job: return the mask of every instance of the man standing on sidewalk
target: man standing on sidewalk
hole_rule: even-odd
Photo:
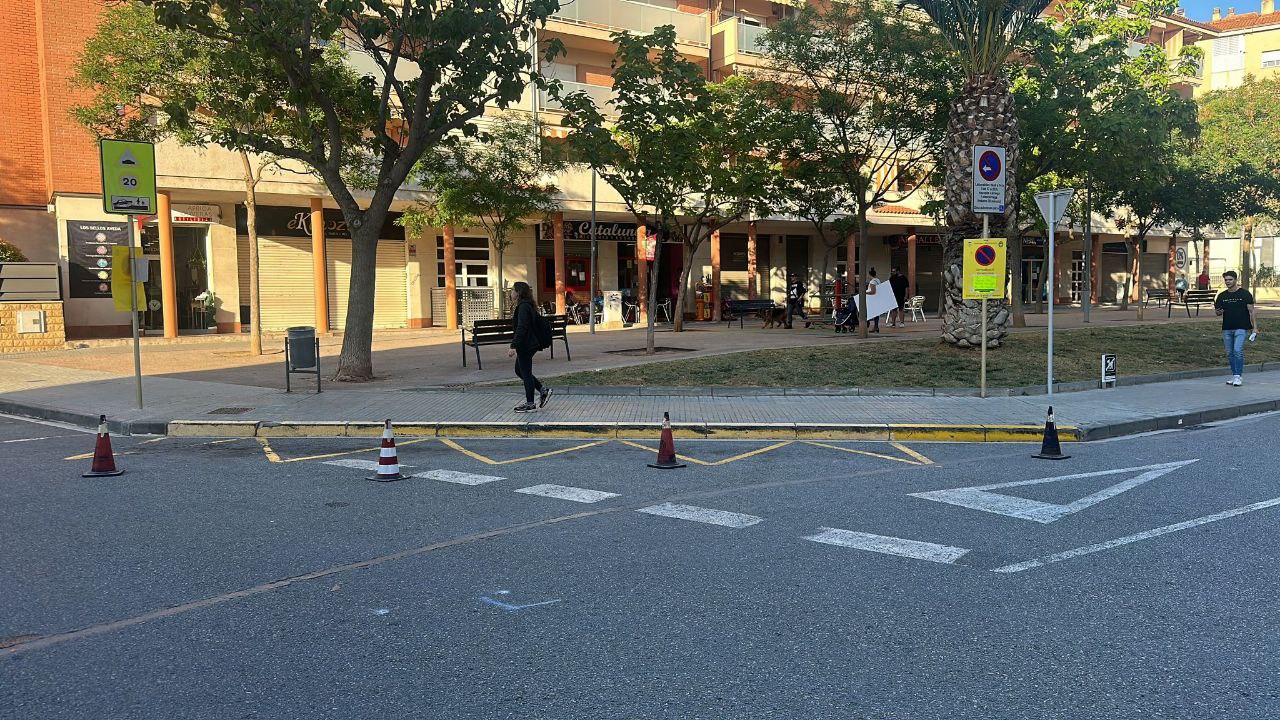
[[[1222,335],[1232,375],[1227,384],[1238,387],[1242,385],[1242,375],[1244,367],[1244,346],[1247,335],[1249,340],[1256,339],[1257,320],[1254,298],[1250,292],[1237,286],[1238,277],[1236,272],[1228,270],[1223,276],[1226,289],[1217,296],[1214,303],[1216,314],[1222,317]]]
[[[894,310],[890,312],[890,326],[905,327],[905,306],[909,285],[907,277],[901,273],[900,268],[895,266],[891,270],[891,275],[888,281],[895,297],[896,306]]]
[[[807,290],[804,284],[800,282],[796,274],[790,273],[786,299],[787,304],[785,320],[785,328],[789,329],[793,328],[793,316],[797,314],[806,321],[806,327],[810,326],[803,305]]]

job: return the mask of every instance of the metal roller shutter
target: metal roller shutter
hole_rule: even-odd
[[[374,328],[404,328],[407,324],[407,287],[406,283],[407,247],[405,242],[382,241],[378,243],[375,291]],[[330,328],[341,331],[345,326],[349,294],[352,249],[350,240],[326,240],[328,288],[330,309]]]
[[[260,286],[262,305],[262,323],[264,331],[277,331],[296,326],[310,326],[315,324],[314,293],[310,240],[305,238],[259,238]],[[242,241],[242,272],[244,292],[242,296],[242,304],[247,306],[249,301],[248,282],[248,241],[245,237]]]

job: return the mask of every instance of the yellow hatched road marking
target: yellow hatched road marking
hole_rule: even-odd
[[[890,444],[900,451],[914,458],[924,465],[932,465],[934,462],[922,454],[896,442]]]
[[[270,448],[266,438],[258,437],[259,442],[264,446],[264,452],[268,452],[268,458],[273,462],[292,463],[297,462],[326,459],[380,451],[380,446],[362,448],[353,450],[313,455],[294,458],[282,459],[277,455],[272,459],[274,452]],[[418,438],[396,442],[397,448],[411,445],[433,439],[434,438]]]
[[[815,441],[804,441],[809,445],[826,448],[848,453],[861,455],[913,465],[920,465],[925,463],[884,454],[851,448],[843,447]]]
[[[69,461],[91,459],[95,457],[95,452],[85,453],[71,456],[63,458],[65,461]],[[122,451],[120,452],[113,452],[114,457],[138,454],[133,451]]]
[[[611,441],[607,439],[588,443],[576,446],[523,457],[504,460],[495,460],[461,446],[456,442],[448,438],[439,438],[441,443],[473,459],[489,465],[504,465],[544,458],[598,446]]]
[[[719,466],[766,453],[792,444],[794,441],[787,440],[730,457],[714,461],[705,461],[682,454],[676,453],[679,459],[705,466]],[[656,448],[627,440],[618,441],[629,446],[649,451],[656,452]]]
[[[263,450],[265,456],[271,463],[281,463],[282,461],[280,457],[272,448],[269,443],[267,438],[263,437],[258,437],[257,439]]]

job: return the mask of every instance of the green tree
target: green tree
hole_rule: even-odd
[[[960,90],[951,103],[941,158],[945,173],[943,189],[947,234],[944,239],[943,339],[958,345],[972,345],[967,339],[976,337],[981,323],[979,302],[962,300],[961,252],[964,238],[979,236],[982,221],[971,211],[972,148],[979,144],[1006,148],[1006,213],[994,219],[993,235],[1001,236],[1008,226],[1020,181],[1020,138],[1016,106],[1011,93],[1008,64],[1012,55],[1024,44],[1042,13],[1053,0],[903,0],[901,4],[920,9],[929,17],[953,51],[953,58],[964,79]],[[997,346],[1007,332],[1008,316],[1006,302],[989,302],[988,345]]]
[[[1280,219],[1280,140],[1280,76],[1261,81],[1250,77],[1241,86],[1211,93],[1202,99],[1200,107],[1201,136],[1196,155],[1209,171],[1219,175],[1234,178],[1236,189],[1225,198],[1235,218],[1241,219],[1242,279],[1244,287],[1251,286],[1253,237],[1259,218]]]
[[[14,245],[4,240],[0,240],[0,262],[27,262],[27,257],[23,254],[21,250]]]
[[[1054,11],[1029,31],[1024,54],[1028,62],[1011,66],[1012,90],[1017,106],[1020,142],[1019,191],[1013,206],[1014,223],[1009,228],[1009,261],[1013,287],[1012,320],[1014,327],[1025,327],[1022,297],[1022,234],[1033,226],[1047,231],[1032,198],[1034,192],[1070,183],[1082,188],[1097,171],[1093,162],[1123,149],[1127,129],[1146,120],[1145,115],[1125,115],[1130,108],[1142,106],[1129,101],[1136,95],[1139,100],[1164,103],[1177,76],[1191,74],[1202,52],[1194,46],[1185,46],[1177,58],[1170,58],[1160,45],[1145,45],[1135,54],[1135,44],[1147,40],[1157,19],[1172,13],[1177,4],[1174,0],[1154,0],[1121,7],[1117,0],[1065,0],[1054,5]],[[1083,207],[1074,207],[1076,216],[1084,218]],[[1038,182],[1052,177],[1057,183]],[[1037,306],[1043,296],[1037,292]]]
[[[268,167],[277,164],[272,156],[250,157],[250,147],[237,140],[241,133],[254,132],[286,136],[295,127],[288,116],[266,112],[245,105],[241,92],[262,82],[270,70],[262,65],[235,66],[220,61],[226,50],[218,41],[192,32],[166,28],[156,23],[151,9],[140,3],[129,2],[107,8],[76,62],[70,85],[90,91],[87,101],[72,108],[73,117],[97,136],[153,142],[172,138],[186,145],[199,146],[218,141],[239,154],[248,217],[249,259],[250,354],[262,354],[258,245],[256,230],[256,189]],[[321,59],[334,73],[343,73],[343,54],[333,45]],[[347,73],[347,82],[356,83],[355,73]]]
[[[712,234],[731,223],[766,212],[778,171],[771,159],[759,150],[773,134],[774,112],[757,86],[746,77],[736,76],[718,84],[707,83],[701,68],[683,57],[676,47],[674,27],[662,25],[649,35],[614,34],[617,49],[613,63],[612,119],[583,92],[563,98],[567,125],[575,130],[568,139],[575,155],[618,192],[641,226],[653,221],[660,231],[682,243],[683,259],[674,320],[676,331],[683,329],[683,307],[693,255]],[[656,303],[658,256],[650,266],[648,309]],[[647,352],[653,352],[653,312],[648,313]]]
[[[878,203],[902,200],[914,193],[917,186],[901,182],[924,174],[937,157],[943,134],[944,109],[955,90],[948,71],[949,54],[935,33],[915,22],[904,22],[891,3],[880,0],[852,0],[819,8],[807,7],[792,17],[782,20],[763,36],[762,43],[772,62],[765,76],[773,101],[787,112],[788,143],[780,148],[781,162],[789,174],[791,187],[810,199],[830,184],[839,189],[829,197],[831,202],[845,201],[835,210],[856,220],[861,257],[866,257],[869,240],[868,214]],[[867,263],[860,263],[859,299],[860,331],[866,337]],[[851,275],[856,259],[850,256],[848,265]],[[965,344],[977,336],[952,340]]]
[[[519,100],[531,77],[530,45],[536,29],[558,8],[557,0],[408,0],[392,3],[367,0],[139,0],[154,8],[159,23],[219,43],[212,60],[232,77],[256,78],[242,87],[241,100],[245,108],[286,118],[293,125],[287,134],[234,126],[211,137],[211,141],[303,163],[320,177],[341,209],[352,235],[352,263],[347,318],[335,379],[359,381],[373,378],[371,354],[377,243],[390,206],[422,156],[454,133],[476,134],[475,122],[489,106],[505,107]],[[348,73],[325,62],[326,47],[337,41],[372,64],[375,70],[350,83]],[[182,124],[196,108],[173,108],[175,121]],[[367,172],[352,174],[349,168],[361,163]],[[368,189],[367,199],[355,195],[363,187]]]
[[[459,225],[477,225],[485,230],[497,255],[498,289],[504,288],[504,257],[512,242],[511,234],[533,220],[542,220],[556,210],[559,190],[549,178],[565,166],[561,154],[541,141],[536,125],[523,117],[504,113],[483,125],[478,138],[461,139],[427,154],[420,162],[418,174],[420,184],[431,194],[430,199],[407,209],[401,222],[414,233],[428,226]]]

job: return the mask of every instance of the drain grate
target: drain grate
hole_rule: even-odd
[[[243,414],[251,411],[255,408],[243,407],[222,407],[210,411],[206,414],[213,415],[232,415]]]

